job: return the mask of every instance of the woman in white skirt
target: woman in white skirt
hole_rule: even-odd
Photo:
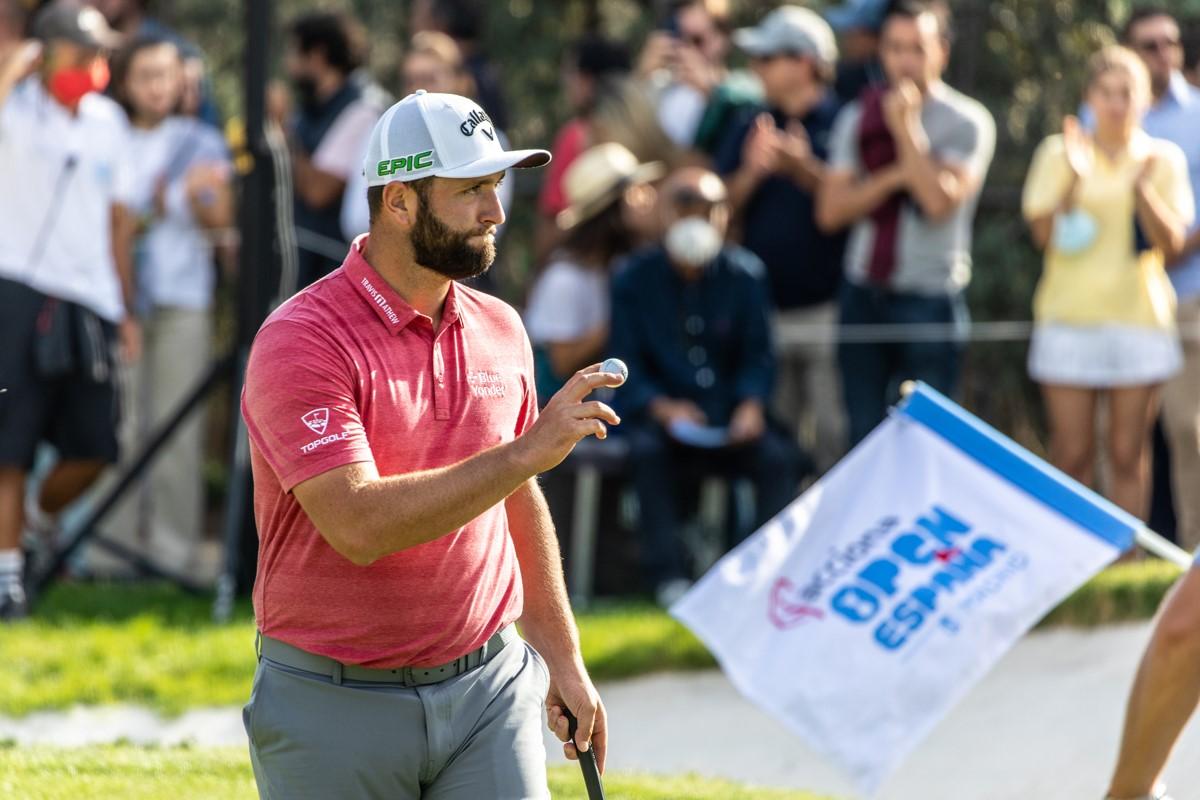
[[[1076,118],[1066,117],[1062,134],[1048,137],[1038,148],[1025,183],[1022,207],[1036,245],[1045,251],[1045,267],[1034,298],[1034,329],[1029,356],[1029,372],[1042,389],[1049,424],[1051,458],[1058,467],[1087,486],[1094,478],[1096,410],[1102,395],[1108,402],[1108,427],[1104,440],[1109,471],[1108,497],[1139,518],[1146,514],[1149,467],[1149,433],[1157,412],[1161,385],[1181,367],[1182,357],[1174,322],[1175,297],[1163,265],[1183,247],[1185,231],[1194,213],[1184,154],[1175,144],[1147,136],[1138,123],[1150,100],[1149,77],[1139,57],[1127,48],[1110,46],[1096,53],[1088,63],[1085,99],[1095,123],[1091,133],[1085,133]]]

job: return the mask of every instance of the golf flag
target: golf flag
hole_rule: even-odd
[[[670,611],[705,642],[737,689],[849,773],[863,792],[870,795],[1003,654],[1048,611],[1132,544],[1140,522],[1044,463],[927,386],[920,383],[891,416],[824,477],[775,518],[721,560]]]

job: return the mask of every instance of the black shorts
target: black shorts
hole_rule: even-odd
[[[0,465],[31,469],[39,441],[48,441],[64,460],[85,460],[115,463],[118,457],[117,428],[119,406],[116,385],[116,327],[74,303],[55,300],[23,284],[0,278],[0,389],[7,390],[0,394]],[[39,342],[52,324],[57,330],[63,356],[54,370],[45,368],[46,359],[39,360]]]

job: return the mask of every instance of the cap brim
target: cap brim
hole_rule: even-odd
[[[750,55],[765,55],[772,51],[765,38],[756,28],[742,28],[734,31],[732,38],[735,45]]]
[[[629,177],[616,184],[608,191],[588,203],[569,207],[560,212],[554,219],[559,230],[568,230],[591,218],[607,207],[619,194],[619,190],[627,186],[655,181],[666,174],[666,165],[662,162],[657,161],[640,164]]]
[[[551,161],[551,155],[548,151],[537,149],[513,150],[486,157],[452,169],[434,171],[430,174],[446,178],[474,178],[483,177],[512,168],[532,168],[544,166]]]
[[[826,21],[837,33],[858,28],[872,27],[867,24],[863,14],[858,9],[850,7],[835,7],[826,10],[823,15]]]

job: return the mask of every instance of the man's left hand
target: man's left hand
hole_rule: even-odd
[[[142,331],[140,322],[134,317],[130,315],[125,317],[119,324],[118,335],[121,355],[125,363],[130,364],[140,360],[142,352]]]
[[[754,441],[761,437],[765,431],[765,416],[761,402],[753,399],[746,399],[735,409],[729,425],[729,439],[731,443],[739,444]]]
[[[805,129],[801,123],[795,120],[791,120],[783,132],[779,133],[779,158],[782,170],[794,179],[803,174],[808,167],[813,154],[810,140]]]
[[[895,138],[906,137],[914,137],[914,133],[920,121],[921,95],[915,83],[907,79],[902,79],[883,96],[882,107],[885,122],[889,130]]]
[[[720,81],[720,77],[717,70],[712,64],[695,46],[683,45],[677,48],[674,69],[674,76],[678,82],[692,87],[704,95],[709,96]]]
[[[568,667],[551,668],[551,683],[546,702],[548,728],[563,743],[564,754],[568,759],[577,760],[580,752],[593,747],[600,772],[604,772],[607,746],[607,721],[605,708],[582,663],[578,659]],[[574,741],[569,735],[569,723],[563,711],[564,707],[571,711],[578,723]]]

